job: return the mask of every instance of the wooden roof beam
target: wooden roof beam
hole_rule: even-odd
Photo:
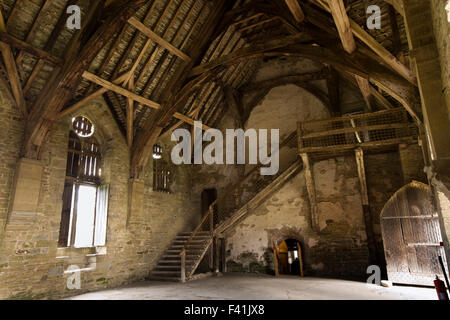
[[[82,76],[86,79],[95,83],[103,87],[104,89],[113,91],[130,99],[131,100],[135,101],[150,107],[154,109],[160,109],[161,105],[158,103],[145,98],[117,85],[95,75],[87,71],[85,71]],[[190,124],[194,124],[194,120],[180,113],[176,112],[173,116],[175,118],[181,120]],[[210,129],[210,127],[204,126],[205,130]]]
[[[25,134],[24,154],[28,157],[37,158],[39,154],[40,147],[52,124],[55,117],[58,113],[71,98],[74,90],[79,84],[82,78],[82,74],[89,66],[98,53],[114,35],[122,29],[125,21],[135,14],[140,7],[146,3],[146,0],[116,0],[114,10],[109,11],[104,20],[100,19],[101,23],[95,30],[88,40],[77,38],[76,43],[72,43],[64,67],[60,70],[55,70],[50,78],[47,82],[41,94],[35,103],[28,117],[28,122]],[[93,26],[90,26],[88,21],[83,30]],[[94,21],[98,23],[98,18]]]
[[[56,57],[45,51],[34,47],[26,42],[18,39],[11,35],[10,35],[4,31],[0,31],[0,41],[4,43],[12,46],[20,50],[23,50],[36,57],[42,59],[55,65],[60,66],[63,64],[63,60],[57,57]]]
[[[133,26],[146,36],[166,49],[173,54],[179,57],[183,60],[188,62],[192,59],[191,58],[180,50],[167,41],[162,38],[155,33],[134,17],[131,17],[128,21],[129,24]]]
[[[191,61],[183,63],[172,78],[173,79],[166,89],[162,101],[164,101],[163,108],[151,116],[146,122],[142,131],[136,138],[133,147],[131,167],[131,175],[135,177],[139,176],[147,162],[148,156],[154,144],[157,140],[161,132],[188,96],[194,92],[207,79],[200,80],[193,83],[189,83],[184,88],[183,86],[193,65],[201,56],[206,46],[211,40],[216,28],[223,16],[223,14],[230,5],[230,1],[220,0],[214,3],[214,7],[210,13],[207,19],[203,24],[202,29],[196,36],[196,45],[190,53]]]
[[[337,28],[344,49],[347,53],[352,54],[356,49],[356,44],[352,32],[349,19],[344,5],[343,0],[333,0],[328,2],[330,11]]]
[[[411,83],[417,86],[417,81],[414,74],[412,73],[410,69],[403,64],[393,55],[368,33],[354,21],[352,19],[348,18],[353,35],[355,36],[365,44],[381,58],[383,62],[394,70]],[[327,11],[331,13],[331,7],[324,2],[324,0],[315,0],[319,5]],[[334,0],[327,2],[334,4]]]
[[[237,50],[225,56],[222,56],[212,61],[205,63],[193,68],[190,74],[191,77],[201,74],[206,71],[211,70],[221,65],[225,65],[229,62],[234,60],[238,57],[244,56],[250,52],[253,54],[260,53],[288,46],[309,39],[309,37],[303,32],[294,35],[288,36],[284,38],[272,40],[264,43],[255,45]]]
[[[285,0],[285,2],[296,21],[298,23],[303,22],[305,18],[305,16],[298,2],[298,0]]]
[[[16,64],[13,53],[11,48],[8,44],[1,42],[0,45],[0,49],[2,53],[3,58],[6,70],[9,80],[14,98],[17,106],[24,117],[27,117],[28,113],[26,103],[24,98],[21,84],[18,73]],[[4,35],[7,32],[2,13],[0,12],[0,30]]]

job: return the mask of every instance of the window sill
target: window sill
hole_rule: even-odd
[[[107,251],[107,247],[105,246],[101,246],[103,247],[91,247],[85,248],[65,247],[61,247],[57,248],[56,257],[58,259],[70,258],[71,256],[78,255],[84,255],[87,257],[92,257],[106,255]]]

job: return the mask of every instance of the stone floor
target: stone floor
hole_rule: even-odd
[[[389,288],[352,281],[316,278],[300,278],[288,276],[284,276],[276,278],[271,276],[242,274],[226,274],[220,277],[209,277],[185,283],[155,282],[144,282],[120,288],[83,294],[69,298],[76,300],[114,300],[118,299],[129,300],[152,300],[156,299],[173,300],[207,300],[212,299],[221,300],[225,299],[248,300],[256,299],[265,300],[271,299],[288,300],[337,300],[341,299],[348,300],[377,300],[381,299],[408,300],[437,300],[435,289],[431,288],[395,286]]]

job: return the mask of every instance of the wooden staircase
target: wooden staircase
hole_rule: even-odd
[[[210,232],[206,231],[201,231],[194,234],[190,232],[179,233],[172,242],[168,249],[163,254],[156,267],[152,270],[148,279],[150,280],[165,281],[181,281],[181,253],[184,248],[186,252],[185,259],[185,272],[190,274],[192,272],[196,269],[206,253],[212,242],[212,237]],[[190,238],[189,244],[186,244]]]
[[[212,245],[218,236],[223,237],[225,232],[231,230],[238,222],[242,220],[251,209],[256,207],[276,190],[289,180],[296,173],[302,168],[302,162],[297,158],[287,169],[275,176],[270,177],[266,176],[259,176],[259,170],[260,166],[256,166],[237,182],[233,184],[217,199],[210,205],[209,212],[205,214],[201,222],[193,232],[187,232],[178,234],[169,247],[162,256],[156,267],[150,272],[149,280],[166,281],[179,281],[183,282],[193,279],[193,275],[208,251],[209,250],[218,271],[218,253],[213,254]],[[254,194],[240,202],[234,208],[226,208],[225,202],[234,196],[233,193],[239,194],[245,183],[255,178],[255,174],[259,180],[259,186]],[[280,148],[289,143],[293,142],[297,132],[293,132],[280,144]]]

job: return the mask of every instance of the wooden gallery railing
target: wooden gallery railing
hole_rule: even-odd
[[[245,206],[249,200],[250,200],[282,173],[281,169],[277,175],[271,176],[261,176],[258,171],[263,165],[259,164],[255,166],[239,180],[227,188],[224,193],[219,196],[209,207],[208,213],[204,216],[199,224],[185,244],[180,254],[181,258],[181,281],[183,282],[191,277],[209,247],[213,243],[215,232],[220,225],[235,212]],[[208,239],[203,253],[197,257],[193,266],[188,271],[186,268],[186,253],[189,246],[193,244],[193,240],[195,237],[205,233],[206,231],[210,238]],[[279,150],[290,143],[296,143],[297,132],[293,131],[279,145]],[[252,184],[250,193],[245,187],[245,183]]]
[[[342,117],[323,120],[318,120],[302,122],[298,123],[298,141],[300,153],[319,152],[329,152],[355,148],[358,147],[377,147],[387,145],[392,145],[415,140],[418,134],[417,126],[409,120],[407,112],[404,108],[396,108],[377,112],[346,116]]]

